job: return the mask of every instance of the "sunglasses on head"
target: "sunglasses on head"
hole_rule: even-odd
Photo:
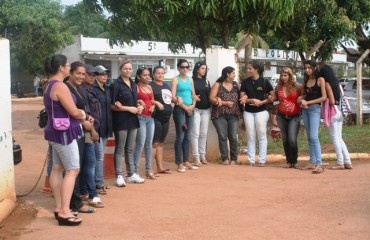
[[[180,66],[181,69],[189,69],[189,66]]]

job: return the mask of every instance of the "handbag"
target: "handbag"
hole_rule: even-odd
[[[47,112],[45,108],[44,108],[41,110],[40,111],[37,118],[39,119],[38,122],[39,127],[41,128],[45,128],[47,124],[48,120],[48,117]]]
[[[63,131],[68,130],[69,126],[70,126],[70,118],[68,113],[68,118],[55,118],[54,115],[53,105],[53,101],[51,98],[52,104],[52,120],[54,129],[58,131]]]
[[[340,85],[341,95],[339,102],[339,108],[342,113],[343,117],[343,121],[344,123],[348,123],[351,122],[351,117],[352,109],[349,103],[347,96],[346,95],[345,96],[342,88]]]

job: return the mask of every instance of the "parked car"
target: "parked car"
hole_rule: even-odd
[[[340,78],[339,81],[343,88],[345,87],[345,85],[349,82],[347,81],[351,78]]]
[[[357,90],[358,92],[357,85],[357,79],[355,78],[349,78],[344,88],[344,94],[347,96],[352,109],[352,113],[355,114],[357,113]],[[370,77],[363,77],[362,80],[362,110],[363,114],[370,114]]]

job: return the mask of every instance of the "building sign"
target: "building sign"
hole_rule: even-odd
[[[275,59],[279,59],[283,60],[290,59],[300,60],[300,57],[298,53],[294,51],[283,50],[273,49],[267,49],[253,48],[252,51],[252,58],[264,58]]]

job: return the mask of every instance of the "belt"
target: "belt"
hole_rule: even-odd
[[[278,113],[278,115],[286,119],[291,118],[297,117],[301,115],[300,114],[290,115]]]

